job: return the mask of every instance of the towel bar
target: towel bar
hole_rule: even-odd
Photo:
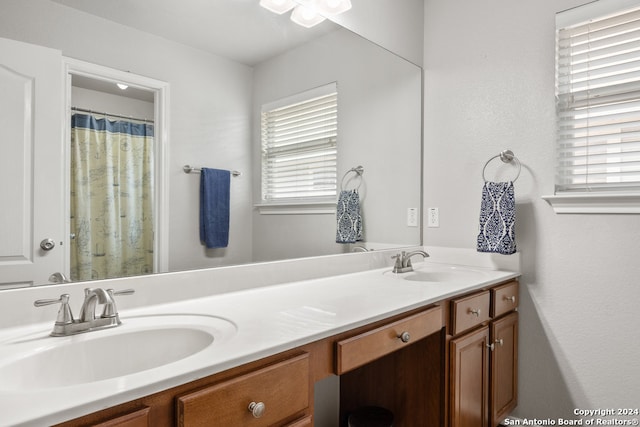
[[[184,173],[199,173],[201,172],[201,168],[199,168],[193,167],[189,165],[184,165],[183,168]],[[241,172],[234,170],[230,171],[232,176],[236,177],[241,175]]]
[[[488,164],[494,159],[499,158],[502,162],[507,163],[515,162],[518,168],[516,175],[512,182],[515,182],[518,178],[520,174],[521,170],[521,163],[511,150],[504,150],[497,155],[490,158],[485,164],[482,171],[482,176],[484,181],[487,182],[485,175],[485,171]]]

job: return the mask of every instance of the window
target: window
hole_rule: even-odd
[[[337,152],[337,85],[333,83],[268,105],[263,106],[261,117],[262,141],[262,204],[293,204],[303,202],[317,202],[330,201],[335,203],[336,190]]]
[[[557,66],[558,164],[557,191],[640,190],[640,6],[633,10],[608,15],[558,29]]]
[[[558,14],[556,22],[556,84],[557,118],[557,156],[556,195],[566,196],[565,201],[574,196],[598,194],[603,200],[624,195],[640,195],[640,8],[636,2],[628,0],[598,1]]]

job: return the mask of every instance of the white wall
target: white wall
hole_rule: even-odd
[[[166,81],[170,83],[170,136],[169,193],[170,201],[169,266],[171,270],[205,267],[246,262],[251,259],[251,231],[250,128],[252,71],[249,67],[130,28],[110,22],[46,0],[2,0],[0,16],[0,36],[58,49],[66,56]],[[243,171],[243,176],[232,180],[230,245],[227,249],[206,250],[199,240],[198,224],[199,188],[199,174],[186,175],[181,169],[185,164]]]
[[[330,18],[335,22],[376,43],[383,47],[420,66],[422,65],[423,55],[422,45],[424,0],[359,0],[352,0],[352,9],[340,15]]]
[[[338,154],[338,186],[346,170],[361,164],[365,169],[360,192],[363,217],[364,240],[368,242],[399,244],[420,244],[419,228],[407,226],[407,207],[420,207],[419,177],[421,149],[420,145],[421,73],[419,68],[345,29],[340,29],[312,42],[256,66],[254,74],[254,182],[255,188],[260,188],[260,106],[332,82],[337,82],[339,119]],[[267,260],[343,252],[346,248],[335,242],[336,214],[262,215],[256,211],[254,215],[254,255],[256,260]],[[259,204],[261,195],[257,190],[254,194],[254,201]]]
[[[603,408],[637,407],[640,394],[640,351],[638,302],[640,298],[638,255],[640,251],[640,218],[635,215],[557,215],[540,196],[554,192],[554,13],[587,2],[582,0],[477,0],[425,0],[424,66],[425,70],[424,207],[440,207],[440,228],[425,228],[423,241],[429,245],[474,248],[478,227],[482,167],[489,158],[509,147],[522,162],[522,173],[516,183],[517,220],[516,237],[523,264],[520,341],[520,394],[517,415],[532,418],[572,418],[574,408],[596,409]]]
[[[148,102],[136,99],[78,87],[72,87],[71,106],[86,109],[98,112],[104,112],[121,115],[128,117],[153,120],[154,114],[154,106],[153,102]]]

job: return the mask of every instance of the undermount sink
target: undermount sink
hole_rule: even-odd
[[[64,387],[122,377],[154,369],[185,360],[190,357],[215,348],[215,344],[230,338],[237,332],[235,324],[223,318],[200,315],[158,315],[126,318],[122,319],[123,324],[116,328],[65,337],[49,337],[42,333],[20,337],[1,345],[11,347],[11,358],[0,358],[0,390],[28,390]]]
[[[487,273],[483,271],[460,266],[449,266],[441,265],[427,264],[416,268],[414,271],[403,273],[396,273],[390,272],[384,273],[404,280],[421,282],[444,283],[453,283],[466,282],[483,279]]]

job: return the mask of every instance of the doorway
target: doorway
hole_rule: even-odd
[[[167,84],[150,78],[74,60],[67,60],[66,133],[66,214],[69,240],[66,252],[66,267],[70,280],[93,280],[163,272],[167,272],[166,239],[167,234],[166,183],[167,121],[166,114]]]

